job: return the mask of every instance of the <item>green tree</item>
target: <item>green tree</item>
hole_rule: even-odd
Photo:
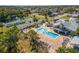
[[[31,30],[27,33],[30,33],[28,35],[29,41],[30,39],[30,43],[32,46],[32,52],[45,52],[43,53],[48,52],[47,50],[47,46],[46,48],[47,44],[46,46],[43,41],[42,43],[39,39],[40,39],[37,34],[34,30]]]
[[[8,43],[9,51],[10,52],[16,52],[16,46],[17,38],[17,34],[19,31],[19,30],[14,24],[14,26],[10,28],[9,32],[7,32],[7,34],[9,37]]]
[[[20,53],[30,53],[32,48],[31,44],[30,46],[30,41],[28,39],[27,34],[26,34],[22,32],[20,32],[20,34],[19,32],[17,36],[18,36],[17,46],[16,44],[17,48],[17,52]]]
[[[79,50],[72,48],[61,47],[56,51],[59,53],[79,53]]]
[[[71,31],[71,35],[74,36],[79,36],[79,26],[76,31]]]
[[[4,32],[0,33],[0,52],[4,52],[2,53],[7,52],[16,52],[16,46],[17,38],[17,34],[19,31],[17,27],[15,26],[14,26],[10,28],[5,32],[3,31]],[[5,31],[7,29],[6,27]]]
[[[35,31],[30,29],[27,33],[20,32],[18,36],[17,47],[17,52],[21,52],[25,53],[28,52],[26,53],[32,52],[36,52],[43,53],[44,51],[44,53],[47,52],[48,52],[47,47],[47,45],[43,42],[40,41],[38,36],[36,32]]]

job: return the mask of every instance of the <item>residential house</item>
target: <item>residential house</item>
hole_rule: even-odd
[[[70,43],[73,47],[74,48],[78,48],[79,50],[79,36],[74,36],[71,41]]]

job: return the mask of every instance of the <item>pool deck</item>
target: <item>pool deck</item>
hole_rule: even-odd
[[[40,40],[48,44],[49,48],[48,47],[49,53],[56,53],[56,50],[60,47],[62,47],[62,42],[66,39],[64,38],[69,38],[66,36],[61,35],[57,38],[53,38],[49,36],[42,34],[44,33],[37,32],[38,36],[39,36]],[[41,28],[45,28],[49,30],[47,31],[54,32],[53,28],[44,26]],[[34,29],[34,28],[33,27],[33,29]]]
[[[49,36],[47,36],[41,33],[38,33],[39,36],[41,41],[45,42],[46,43],[50,46],[52,47],[49,49],[49,52],[53,52],[53,50],[57,50],[58,48],[62,46],[62,43],[65,37],[65,36],[59,36],[58,38],[53,38]],[[51,50],[51,51],[50,51]]]

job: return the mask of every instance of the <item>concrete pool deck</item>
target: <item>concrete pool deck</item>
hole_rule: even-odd
[[[56,50],[60,47],[62,47],[62,42],[67,38],[69,37],[61,35],[59,37],[55,38],[53,38],[49,36],[42,34],[44,33],[37,32],[38,35],[41,41],[46,43],[49,44],[47,45],[51,47],[49,48],[48,49],[50,53],[54,52],[52,53],[56,52]],[[53,32],[54,32],[53,28],[48,27],[44,26],[41,27],[44,28],[48,29],[48,31]],[[36,29],[34,28],[33,28],[34,30]]]
[[[53,52],[53,50],[57,50],[58,48],[62,46],[62,43],[66,37],[67,36],[61,36],[55,39],[50,37],[51,36],[47,36],[41,33],[37,33],[40,38],[40,40],[46,43],[51,46],[50,50],[51,48],[51,52]]]

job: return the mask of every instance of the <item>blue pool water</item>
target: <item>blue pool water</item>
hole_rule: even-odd
[[[56,33],[50,32],[46,29],[42,28],[38,28],[37,31],[38,32],[40,32],[44,34],[45,35],[47,35],[53,38],[58,38],[60,35]]]

